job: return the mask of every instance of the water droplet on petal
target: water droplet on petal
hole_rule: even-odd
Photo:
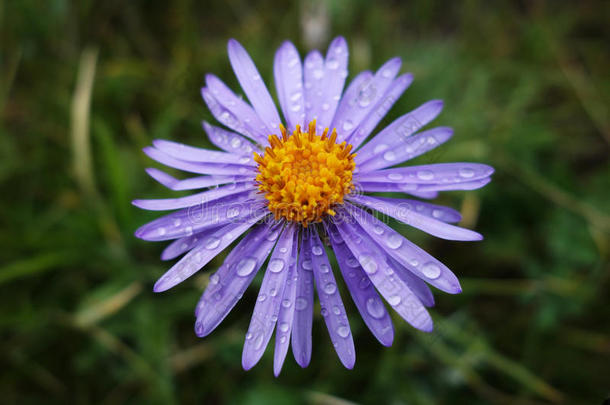
[[[344,131],[348,131],[352,129],[354,126],[352,121],[350,120],[345,120],[342,127]]]
[[[384,307],[381,301],[377,299],[373,298],[369,298],[366,303],[366,307],[368,314],[374,318],[378,319],[382,318],[385,314],[386,312]]]
[[[394,151],[391,151],[391,150],[384,153],[383,158],[387,161],[392,161],[396,160],[396,156],[394,152]]]
[[[229,209],[228,208],[226,215],[227,218],[233,218],[239,215],[240,210],[239,207],[233,207]]]
[[[399,248],[402,244],[403,243],[403,239],[400,235],[396,234],[392,234],[387,238],[386,242],[387,246],[391,248],[391,249],[395,249]]]
[[[458,172],[461,177],[465,178],[469,178],[473,177],[475,173],[473,169],[469,168],[460,168]]]
[[[295,301],[295,309],[300,311],[306,309],[307,307],[307,301],[305,298],[301,297],[297,297]]]
[[[372,256],[368,255],[363,255],[358,258],[359,262],[363,268],[367,273],[372,274],[376,272],[378,267],[377,263],[376,262]]]
[[[281,271],[284,267],[284,260],[280,259],[274,259],[270,261],[269,266],[269,270],[274,273],[277,273]]]
[[[323,288],[325,293],[329,295],[330,295],[336,292],[337,289],[335,284],[333,283],[327,283]]]
[[[425,277],[429,278],[430,279],[434,279],[438,278],[441,274],[441,268],[435,263],[431,262],[424,265],[421,270]]]
[[[289,328],[289,324],[286,322],[281,322],[279,326],[280,331],[285,333],[287,332]]]
[[[240,138],[234,137],[231,141],[231,143],[230,143],[233,148],[237,148],[241,146],[242,142]]]
[[[341,327],[337,328],[337,333],[340,337],[345,338],[349,336],[349,328],[346,326],[339,326]]]
[[[247,276],[252,273],[255,267],[256,263],[255,259],[249,258],[245,258],[240,261],[237,266],[237,275],[242,276],[242,277]]]
[[[416,174],[419,179],[422,180],[426,181],[431,180],[435,177],[433,172],[428,170],[421,170],[416,172]]]
[[[205,248],[209,250],[212,250],[218,247],[220,243],[221,242],[219,238],[212,236],[208,238],[205,243]]]
[[[391,173],[387,175],[387,177],[388,179],[394,181],[398,181],[403,179],[403,175],[399,173]]]
[[[317,245],[312,248],[313,255],[314,254],[318,256],[322,254],[322,248],[318,245]]]
[[[393,295],[395,296],[390,296],[387,301],[392,306],[396,306],[400,304],[401,302],[401,297],[397,295]]]
[[[305,259],[302,263],[302,268],[306,270],[312,270],[312,261],[309,259]]]

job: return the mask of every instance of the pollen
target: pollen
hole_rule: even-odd
[[[266,148],[262,156],[255,152],[254,159],[258,164],[258,174],[256,179],[260,193],[264,193],[269,209],[277,219],[285,218],[287,220],[300,223],[304,226],[314,222],[320,222],[325,215],[335,215],[334,207],[343,203],[344,196],[353,190],[352,175],[355,168],[354,153],[350,153],[353,146],[344,142],[336,143],[337,134],[334,128],[329,136],[327,127],[321,135],[316,134],[316,124],[315,120],[310,123],[306,132],[302,132],[299,125],[290,135],[280,123],[281,138],[274,134],[269,136],[270,146]]]

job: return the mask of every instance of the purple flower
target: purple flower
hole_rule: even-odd
[[[157,169],[147,169],[151,177],[172,190],[204,190],[189,196],[169,199],[137,200],[133,204],[146,210],[177,210],[137,229],[136,236],[149,241],[174,240],[162,253],[164,261],[185,255],[156,282],[154,292],[164,291],[187,279],[245,233],[213,275],[196,308],[195,334],[202,337],[212,332],[235,305],[264,263],[269,259],[244,345],[242,364],[248,370],[262,357],[275,328],[274,373],[279,374],[290,343],[296,362],[304,368],[310,363],[312,344],[312,322],[315,286],[330,337],[342,364],[351,369],[355,363],[355,351],[347,315],[338,290],[335,271],[331,268],[326,247],[334,252],[342,278],[367,327],[383,345],[391,345],[395,331],[383,300],[413,327],[429,333],[434,326],[426,308],[435,305],[429,284],[452,295],[461,291],[457,278],[446,266],[369,213],[372,209],[442,239],[471,241],[483,239],[479,233],[452,225],[460,220],[460,214],[453,209],[413,199],[393,198],[364,195],[371,192],[405,193],[421,199],[435,198],[439,191],[477,189],[489,183],[493,168],[477,163],[447,163],[391,168],[445,143],[453,134],[449,127],[437,127],[418,132],[441,112],[443,102],[433,100],[402,116],[363,143],[413,79],[411,74],[398,75],[402,63],[398,57],[387,61],[375,74],[368,71],[358,74],[343,92],[347,73],[348,51],[345,39],[339,36],[331,43],[325,58],[317,51],[309,52],[303,64],[293,43],[285,42],[275,54],[274,71],[277,94],[284,119],[280,115],[250,56],[235,39],[228,42],[229,59],[249,103],[234,93],[216,76],[208,75],[201,93],[213,116],[228,129],[202,123],[212,142],[223,151],[202,149],[159,139],[143,150],[148,156],[166,166],[201,175],[181,180]]]

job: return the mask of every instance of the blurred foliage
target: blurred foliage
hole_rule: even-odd
[[[598,404],[610,393],[609,205],[610,71],[610,1],[482,1],[443,2],[409,1],[250,2],[239,0],[208,2],[21,0],[0,0],[0,209],[1,371],[2,403],[183,403],[316,404],[369,403],[414,404],[545,403]],[[156,137],[208,147],[199,120],[211,118],[198,94],[205,72],[214,72],[238,90],[226,53],[226,39],[236,37],[248,50],[270,84],[274,49],[288,37],[304,52],[312,45],[325,47],[333,35],[344,34],[350,44],[350,77],[362,69],[373,69],[398,54],[417,79],[383,123],[432,98],[443,98],[447,107],[437,122],[455,127],[454,140],[417,162],[480,161],[497,167],[493,182],[481,191],[445,193],[439,201],[463,210],[465,224],[485,234],[485,242],[465,244],[438,240],[402,226],[400,230],[447,264],[461,277],[464,292],[457,297],[437,293],[436,331],[430,335],[417,332],[396,318],[396,338],[392,348],[382,348],[368,332],[344,290],[358,355],[354,371],[342,369],[317,312],[314,327],[314,351],[311,367],[301,370],[289,357],[279,378],[273,378],[271,349],[256,368],[246,373],[240,367],[241,347],[260,281],[256,281],[217,332],[202,340],[193,335],[193,310],[210,272],[223,261],[216,257],[199,276],[164,294],[152,294],[152,284],[170,264],[159,261],[162,245],[137,241],[132,231],[158,214],[136,210],[129,202],[134,198],[173,195],[145,175],[144,168],[153,164],[140,151]]]

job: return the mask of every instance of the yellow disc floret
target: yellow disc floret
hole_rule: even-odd
[[[309,125],[307,132],[302,132],[299,125],[290,135],[281,124],[280,127],[282,138],[275,135],[268,136],[270,145],[262,156],[254,152],[254,159],[258,164],[258,174],[256,178],[260,192],[264,193],[267,200],[269,209],[277,219],[284,218],[288,220],[301,223],[305,226],[312,222],[319,222],[325,214],[334,215],[333,206],[343,203],[343,197],[353,189],[352,174],[355,167],[354,154],[350,154],[352,147],[344,142],[336,144],[337,133],[334,129],[328,137],[328,128],[320,135],[316,134],[316,124],[314,119]]]

